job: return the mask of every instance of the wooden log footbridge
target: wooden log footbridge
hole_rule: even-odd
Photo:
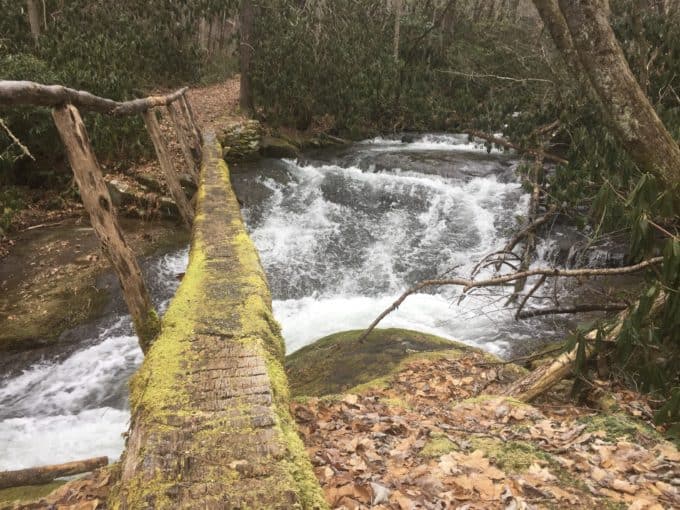
[[[278,325],[272,314],[270,291],[256,250],[245,229],[220,145],[209,132],[203,137],[195,123],[185,89],[169,94],[120,103],[59,86],[46,86],[33,83],[0,81],[0,106],[26,104],[51,107],[87,211],[103,249],[119,279],[145,355],[144,363],[130,381],[131,423],[117,481],[108,503],[109,509],[311,509],[328,507],[288,409],[288,384],[283,367],[284,345]],[[79,109],[110,115],[142,115],[169,187],[179,207],[185,224],[193,229],[189,264],[184,278],[162,321],[158,320],[136,260],[124,238],[100,168],[91,147]],[[195,212],[184,196],[156,117],[156,110],[164,108],[173,126],[189,171],[198,178],[198,198]]]

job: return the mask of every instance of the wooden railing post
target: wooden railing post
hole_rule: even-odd
[[[53,116],[57,129],[64,144],[84,206],[90,217],[91,222],[105,255],[109,260],[120,282],[125,300],[132,317],[141,348],[145,353],[160,331],[160,322],[145,284],[139,265],[133,252],[126,242],[118,223],[112,201],[101,170],[94,154],[82,119],[77,109],[70,104],[53,109]]]
[[[198,165],[192,154],[191,145],[187,136],[187,132],[190,128],[184,121],[183,117],[175,103],[170,103],[167,107],[175,131],[186,162],[189,173],[193,176],[195,182],[198,184],[198,173],[199,175]]]
[[[193,143],[192,151],[197,162],[202,162],[202,149],[204,142],[202,135],[196,123],[191,106],[185,94],[184,94],[179,98],[178,102],[180,109],[192,133]]]
[[[183,190],[178,176],[176,172],[166,144],[162,136],[159,123],[155,113],[152,109],[148,109],[143,114],[147,130],[151,138],[162,170],[171,194],[176,203],[184,223],[190,228],[193,224],[194,214],[193,210]]]

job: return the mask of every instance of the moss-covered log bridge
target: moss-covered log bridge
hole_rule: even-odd
[[[255,248],[246,231],[219,144],[208,134],[202,147],[195,144],[203,139],[194,122],[184,89],[171,94],[121,103],[64,87],[22,82],[0,81],[0,106],[28,104],[51,107],[85,205],[104,251],[120,279],[146,357],[131,382],[131,424],[116,483],[108,504],[111,509],[311,509],[328,507],[288,409],[289,389],[283,366],[284,346],[280,330],[272,314],[270,291]],[[194,225],[190,259],[186,274],[159,328],[138,264],[119,229],[115,211],[77,108],[112,115],[143,115],[171,190],[177,178],[153,109],[166,107],[191,170],[193,157],[201,161],[196,211],[186,210],[185,223]]]
[[[121,479],[113,502],[120,508],[130,509],[149,508],[325,508],[324,499],[288,409],[288,385],[283,366],[284,346],[278,325],[272,315],[270,293],[256,250],[245,229],[219,144],[209,139],[205,148],[189,265],[182,283],[163,320],[162,332],[149,351],[141,368],[131,382],[132,423],[126,452],[123,457]]]

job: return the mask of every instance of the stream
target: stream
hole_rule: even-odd
[[[517,161],[510,155],[468,143],[466,135],[423,135],[405,144],[398,139],[378,138],[339,149],[311,152],[298,161],[267,159],[233,167],[232,182],[243,207],[243,215],[268,276],[273,297],[274,314],[280,323],[289,353],[330,333],[364,328],[407,287],[423,279],[446,274],[468,275],[481,257],[502,247],[526,212],[528,200],[515,175]],[[122,451],[128,422],[127,381],[143,359],[120,299],[105,317],[70,334],[79,334],[75,349],[36,361],[0,379],[0,470],[17,469],[105,455],[114,462]],[[512,310],[503,307],[507,293],[496,290],[479,291],[459,302],[460,288],[442,288],[412,296],[379,327],[399,327],[442,335],[506,357],[529,343],[562,337],[570,323],[552,318],[514,321]],[[144,270],[157,305],[164,311],[179,283],[177,276],[187,265],[188,247],[144,262]],[[537,265],[542,263],[548,247],[539,244]]]

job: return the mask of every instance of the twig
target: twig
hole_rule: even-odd
[[[481,367],[486,366],[503,366],[511,364],[516,364],[520,362],[529,362],[564,350],[563,346],[561,346],[545,351],[538,352],[531,355],[522,356],[514,358],[510,360],[493,362],[484,362],[475,364],[475,366]]]
[[[520,78],[498,75],[491,74],[471,73],[465,73],[457,71],[439,69],[438,72],[460,76],[461,76],[473,79],[482,78],[489,78],[520,83],[533,82],[539,82],[552,84],[555,83],[551,80],[539,78],[534,78],[530,77],[524,78]]]
[[[34,157],[26,146],[22,144],[20,140],[16,137],[5,123],[1,117],[0,120],[0,124],[6,132],[15,145],[19,147],[23,153],[25,155],[31,159],[31,160],[36,161]]]
[[[451,285],[462,286],[464,293],[474,288],[496,286],[534,276],[546,275],[547,276],[576,278],[580,277],[631,274],[653,266],[663,262],[663,257],[655,257],[634,265],[615,268],[593,268],[575,269],[539,268],[498,276],[493,278],[477,281],[463,278],[459,278],[424,280],[408,289],[389,307],[380,314],[362,334],[358,339],[361,344],[376,326],[389,314],[400,306],[408,296],[417,293],[425,288],[433,286],[444,286]]]
[[[543,274],[539,280],[526,295],[521,302],[515,315],[516,320],[519,318],[522,311],[527,302],[533,295],[543,284],[547,280],[547,276]]]
[[[471,136],[485,140],[489,142],[506,148],[513,149],[521,153],[525,153],[537,157],[541,156],[546,160],[565,165],[569,163],[567,160],[558,156],[538,149],[524,148],[506,140],[477,130],[469,130],[465,132]]]

